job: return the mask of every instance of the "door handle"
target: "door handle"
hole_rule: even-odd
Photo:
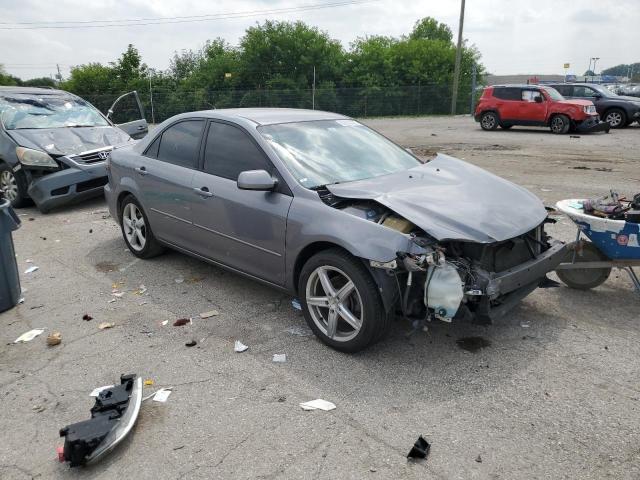
[[[137,127],[137,131],[138,130],[140,131],[145,130],[146,127],[143,125],[141,125]]]
[[[194,192],[201,196],[201,197],[206,198],[212,197],[215,195],[206,187],[202,187],[200,188],[193,188]]]
[[[139,174],[143,176],[148,174],[145,167],[143,166],[141,167],[135,168],[135,171]]]

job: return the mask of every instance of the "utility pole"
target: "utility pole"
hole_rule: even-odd
[[[57,69],[57,73],[56,77],[59,84],[62,80],[62,77],[60,69],[59,64],[56,64]]]
[[[458,88],[460,71],[461,55],[464,18],[465,0],[461,0],[461,4],[459,24],[458,37],[457,48],[456,53],[454,73],[454,79],[453,84],[451,106],[451,114],[454,115],[456,114],[456,108]]]
[[[151,76],[149,76],[148,79],[149,79],[150,99],[151,113],[152,119],[152,123],[155,124],[154,107],[153,96],[152,85]]]
[[[591,60],[593,60],[592,78],[592,82],[594,82],[594,78],[596,74],[596,64],[600,57],[592,57]]]
[[[474,62],[472,66],[472,75],[471,92],[471,96],[470,113],[473,117],[474,114],[475,104],[476,87],[477,80],[477,68],[475,62]]]
[[[316,77],[316,69],[314,64],[313,69],[313,74],[312,93],[312,109],[315,110],[315,97]]]

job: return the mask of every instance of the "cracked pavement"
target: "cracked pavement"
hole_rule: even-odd
[[[31,258],[39,270],[21,277],[26,302],[0,315],[2,338],[0,349],[0,426],[5,439],[0,445],[0,477],[4,479],[43,478],[129,478],[134,470],[136,478],[244,478],[393,479],[640,478],[639,299],[624,272],[614,271],[606,284],[588,293],[563,287],[537,290],[501,322],[493,326],[435,323],[407,340],[408,326],[398,320],[388,338],[356,356],[334,352],[309,335],[301,314],[291,307],[289,296],[174,251],[145,262],[127,252],[118,227],[107,214],[103,199],[97,199],[41,216],[34,208],[19,210],[24,225],[14,235],[20,272]],[[613,187],[628,195],[638,191],[637,154],[640,144],[640,127],[572,139],[529,129],[483,132],[467,117],[445,118],[378,119],[366,121],[393,139],[426,154],[436,149],[464,158],[531,189],[549,204],[563,198],[598,195]],[[92,388],[117,382],[121,373],[136,373],[155,382],[144,394],[162,387],[174,387],[167,403],[144,402],[134,431],[115,451],[94,466],[72,470],[56,461],[55,447],[62,444],[57,432],[62,426],[89,418]],[[420,433],[433,445],[427,461],[407,461],[406,454]],[[473,354],[458,347],[457,338],[481,336],[491,344]],[[297,404],[320,397],[337,405],[334,411],[303,411]],[[560,218],[549,231],[563,240],[573,240],[575,230],[568,220]],[[25,345],[11,342],[31,328],[46,328],[45,333]],[[62,332],[62,344],[48,348],[45,339],[53,330]],[[244,354],[232,352],[236,338],[250,347]],[[192,325],[172,327],[174,320],[193,316]],[[272,363],[273,353],[287,353],[286,364]],[[198,313],[217,309],[220,315],[200,320]],[[111,303],[113,284],[126,294]],[[98,330],[100,322],[114,322],[113,329]],[[148,289],[142,296],[134,293],[143,283]],[[193,348],[184,345],[192,339],[199,343]],[[86,312],[94,319],[81,320]]]

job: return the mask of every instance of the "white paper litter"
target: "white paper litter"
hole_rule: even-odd
[[[241,342],[238,340],[236,340],[234,346],[234,351],[240,353],[246,351],[249,347],[245,345]]]
[[[286,361],[286,354],[274,354],[273,357],[272,361],[276,363],[285,363]]]
[[[168,324],[168,320],[166,320],[162,322],[162,325],[165,326]]]
[[[322,399],[317,399],[312,401],[301,403],[299,404],[302,409],[307,411],[320,409],[318,410],[328,411],[332,410],[336,408],[335,404],[329,402]]]
[[[113,303],[117,301],[115,300],[117,299],[113,298],[111,299],[106,303]]]
[[[291,303],[293,308],[296,310],[301,311],[302,309],[302,307],[299,300],[297,299],[293,299]]]
[[[184,282],[184,278],[183,277],[179,277],[175,279],[174,280],[176,284],[182,284]]]
[[[212,311],[204,312],[199,314],[200,318],[205,319],[210,317],[219,315],[219,312],[216,310],[210,310]]]
[[[26,258],[25,263],[33,263],[33,260],[29,259],[27,259]]]
[[[98,387],[91,391],[91,392],[89,395],[92,397],[97,397],[99,393],[103,390],[114,387],[114,385],[108,385],[104,386]]]
[[[112,293],[112,296],[119,298],[123,297],[124,296],[124,292],[114,292],[116,293]]]
[[[27,274],[37,271],[39,268],[40,267],[33,265],[35,266],[32,266],[27,269],[26,269],[24,273]]]
[[[36,337],[41,334],[46,330],[43,329],[33,329],[20,335],[13,343],[28,342],[32,340]]]
[[[159,402],[163,403],[166,402],[171,393],[171,389],[161,389],[156,392],[152,398],[153,401]]]

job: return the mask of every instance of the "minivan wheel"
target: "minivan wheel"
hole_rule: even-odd
[[[570,120],[567,116],[563,115],[557,115],[552,118],[550,126],[551,132],[555,134],[566,134],[569,130],[571,125]]]
[[[151,258],[158,255],[163,252],[164,248],[156,239],[150,227],[147,217],[137,199],[133,195],[129,195],[121,202],[120,215],[120,221],[123,237],[130,251],[139,258]]]
[[[611,128],[624,128],[627,124],[627,120],[625,112],[620,109],[614,108],[609,110],[605,113],[604,120],[605,122],[609,123]]]
[[[10,202],[12,207],[17,208],[26,206],[31,202],[27,193],[27,182],[26,177],[22,171],[14,172],[12,170],[7,164],[0,163],[0,189],[5,191],[5,196]]]
[[[337,249],[321,251],[309,259],[303,267],[300,276],[298,290],[305,318],[309,326],[321,341],[337,350],[350,353],[356,352],[377,341],[388,325],[389,317],[383,306],[375,281],[361,262],[345,252]]]
[[[496,130],[499,124],[497,115],[493,112],[486,112],[482,114],[480,121],[481,129],[489,131]]]

